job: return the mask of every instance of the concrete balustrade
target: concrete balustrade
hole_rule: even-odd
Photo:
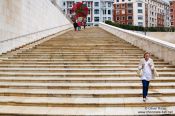
[[[71,28],[72,26],[71,22],[62,14],[62,12],[51,3],[50,0],[16,0],[18,1],[12,0],[1,0],[0,3],[0,26],[1,24],[0,31],[0,54],[11,50],[23,45],[33,42],[42,38],[67,29]]]
[[[175,45],[171,43],[154,38],[150,37],[137,33],[127,30],[116,27],[103,23],[99,23],[99,27],[109,32],[110,33],[114,34],[115,36],[119,37],[124,40],[130,43],[135,46],[139,47],[139,48],[149,52],[159,58],[164,60],[165,61],[170,63],[171,64],[175,64]]]

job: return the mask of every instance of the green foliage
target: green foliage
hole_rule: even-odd
[[[106,20],[105,23],[110,25],[124,29],[137,31],[141,31],[154,32],[175,32],[175,28],[171,27],[144,27],[138,26],[128,25],[120,24],[110,21]]]

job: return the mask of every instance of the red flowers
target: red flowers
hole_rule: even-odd
[[[74,13],[75,11],[75,16],[76,18],[81,17],[85,18],[86,16],[87,18],[88,12],[88,8],[85,3],[84,5],[82,2],[78,2],[74,4],[72,10]]]

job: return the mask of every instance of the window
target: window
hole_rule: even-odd
[[[95,2],[94,4],[95,6],[99,6],[99,2]]]
[[[103,17],[103,22],[107,21],[106,20],[106,17]]]
[[[125,4],[122,4],[122,8],[125,8]]]
[[[132,10],[128,10],[128,14],[133,12],[132,11]]]
[[[171,12],[173,12],[173,9],[170,9]]]
[[[122,0],[123,3],[125,0]]]
[[[116,1],[119,2],[119,0]]]
[[[106,14],[106,10],[103,10],[103,14]]]
[[[120,11],[118,10],[116,10],[116,14],[120,14]]]
[[[128,25],[132,25],[132,22],[128,22]]]
[[[90,20],[90,17],[88,17],[88,22],[92,22]]]
[[[111,7],[111,3],[108,3],[108,7]]]
[[[128,16],[128,20],[132,20],[132,16]]]
[[[111,21],[111,17],[108,17],[108,20]]]
[[[122,10],[122,14],[125,14],[125,10]]]
[[[65,2],[63,2],[63,6],[65,6]]]
[[[117,17],[117,20],[120,20],[120,17]]]
[[[131,4],[130,2],[128,5],[128,8],[132,8],[133,6],[132,2]]]
[[[89,1],[88,3],[88,7],[91,7],[91,3]]]
[[[117,8],[119,8],[120,7],[117,3]]]
[[[94,14],[99,14],[99,10],[97,9],[95,9],[94,12]]]
[[[88,11],[88,14],[90,14],[90,8]]]
[[[110,15],[111,14],[111,10],[108,10],[108,14]]]
[[[143,20],[143,16],[138,16],[138,20]]]
[[[67,6],[72,7],[73,3],[72,2]]]
[[[69,10],[69,14],[72,14],[72,10]]]
[[[173,22],[171,22],[171,25],[173,25]]]
[[[99,22],[99,17],[94,17],[94,21],[97,22]]]
[[[122,20],[125,20],[125,17],[122,17]]]
[[[142,7],[142,3],[138,3],[138,7]]]
[[[138,13],[143,13],[142,9],[138,9]]]
[[[138,26],[143,26],[143,22],[138,22]]]

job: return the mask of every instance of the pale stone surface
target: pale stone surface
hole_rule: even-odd
[[[154,59],[159,72],[162,72],[160,77],[152,81],[151,80],[149,91],[148,99],[146,103],[142,101],[142,84],[139,77],[136,74],[137,66],[139,62],[137,55],[142,56],[143,51],[112,35],[99,28],[90,28],[92,29],[87,29],[77,32],[71,31],[42,43],[33,48],[27,48],[22,52],[17,52],[14,56],[14,52],[3,55],[6,58],[0,64],[0,114],[7,114],[12,113],[15,115],[22,115],[26,114],[35,116],[40,115],[45,115],[50,116],[55,115],[59,116],[68,115],[107,115],[105,116],[114,115],[137,115],[146,111],[144,107],[151,106],[157,106],[162,105],[173,113],[174,111],[173,107],[175,103],[175,95],[174,86],[175,82],[174,78],[175,66],[169,64],[153,56]],[[95,55],[90,54],[92,50]],[[79,60],[82,63],[78,63]]]
[[[175,32],[146,32],[146,35],[152,37],[165,41],[175,44]]]
[[[122,29],[117,27],[111,26],[104,23],[100,23],[99,26],[103,29],[128,42],[140,48],[153,54],[161,59],[166,60],[164,61],[168,62],[172,64],[175,64],[175,44],[174,44],[164,41],[154,38],[146,36],[127,30]]]
[[[50,1],[51,0],[1,0],[0,3],[0,32],[0,53],[2,53],[10,50],[25,44],[35,41],[44,37],[72,27],[72,24],[66,18]],[[19,37],[25,35],[28,34],[32,34],[24,37]],[[8,40],[13,38],[17,38],[16,39],[10,40]],[[51,30],[46,30],[49,29]],[[44,32],[39,32],[42,31]]]

